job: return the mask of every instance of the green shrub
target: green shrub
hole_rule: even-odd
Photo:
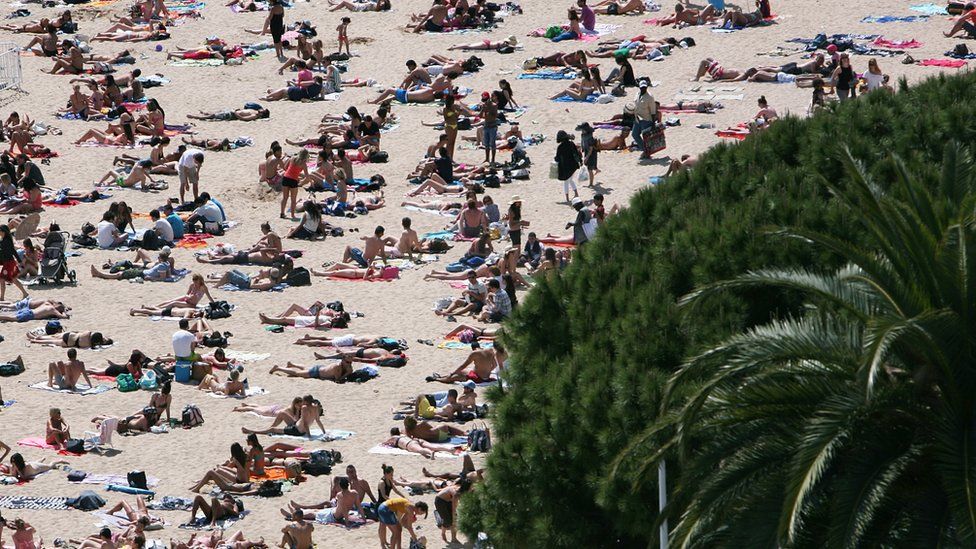
[[[684,359],[708,345],[795,308],[800,300],[773,290],[758,290],[715,298],[692,318],[677,314],[675,300],[694,288],[768,266],[797,265],[834,269],[840,260],[824,250],[766,237],[767,229],[789,226],[846,232],[856,240],[857,215],[835,205],[822,182],[844,177],[842,147],[847,147],[881,185],[893,179],[895,168],[889,156],[896,153],[920,177],[935,175],[946,143],[951,139],[972,143],[976,134],[971,115],[976,104],[976,75],[934,78],[894,95],[877,92],[832,108],[809,119],[786,118],[740,144],[720,144],[703,155],[695,169],[635,195],[628,209],[611,219],[560,278],[540,283],[526,298],[506,328],[512,358],[507,391],[495,393],[494,449],[488,460],[488,480],[462,501],[462,527],[467,533],[486,531],[498,547],[596,547],[645,545],[656,536],[657,493],[652,470],[648,482],[635,483],[640,472],[623,463],[623,475],[610,479],[609,468],[622,449],[659,417],[665,381]]]

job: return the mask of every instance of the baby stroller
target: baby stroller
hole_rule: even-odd
[[[66,257],[66,250],[70,234],[66,232],[50,232],[45,239],[44,244],[43,256],[40,262],[38,282],[43,284],[54,282],[61,284],[66,276],[73,284],[77,278],[74,270],[69,270]]]

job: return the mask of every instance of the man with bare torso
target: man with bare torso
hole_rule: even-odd
[[[476,383],[482,383],[490,381],[492,372],[503,364],[507,357],[505,350],[500,342],[495,341],[492,349],[482,349],[477,342],[471,344],[473,349],[464,362],[453,372],[447,376],[434,375],[427,378],[427,382],[436,381],[444,383],[454,383],[459,381],[470,380]],[[465,370],[471,365],[471,370],[465,373]]]
[[[305,521],[303,513],[297,512],[292,514],[292,523],[287,525],[281,530],[283,535],[280,547],[288,547],[291,549],[312,549],[313,545],[312,538],[312,534],[314,530],[314,525]]]
[[[340,482],[342,479],[346,479],[350,490],[358,495],[357,505],[361,505],[367,495],[374,504],[376,499],[368,482],[358,477],[358,472],[354,465],[348,465],[346,468],[346,477],[338,476],[333,477],[333,482],[331,494],[331,498],[336,499],[342,489]]]
[[[401,223],[404,230],[401,234],[395,249],[400,254],[412,258],[414,252],[420,251],[421,247],[419,237],[417,232],[411,228],[412,220],[408,217],[404,217]]]
[[[72,348],[67,351],[68,362],[60,361],[49,363],[47,387],[55,387],[55,381],[57,388],[75,390],[79,379],[83,376],[89,387],[93,386],[84,363],[84,362],[77,360],[77,349]]]
[[[425,18],[412,30],[416,33],[425,32],[443,32],[445,23],[448,15],[448,9],[443,0],[434,0],[433,5],[427,13]]]
[[[347,246],[344,251],[343,256],[342,263],[349,263],[353,261],[367,269],[375,258],[379,257],[385,262],[387,258],[385,247],[388,245],[392,246],[396,245],[396,241],[391,238],[384,238],[385,228],[378,225],[374,231],[374,235],[369,237],[363,237],[364,245],[362,249]]]

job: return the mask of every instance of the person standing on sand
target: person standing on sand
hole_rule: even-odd
[[[198,196],[199,171],[204,161],[204,151],[197,149],[188,148],[181,156],[178,162],[177,170],[180,181],[180,189],[179,194],[181,203],[186,203],[185,195],[192,185],[192,191],[195,202]]]

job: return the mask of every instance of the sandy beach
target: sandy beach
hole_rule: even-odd
[[[311,393],[325,405],[325,427],[355,432],[347,441],[301,443],[305,448],[337,450],[374,489],[383,463],[395,466],[397,476],[420,479],[422,466],[441,473],[460,469],[460,459],[370,454],[395,425],[391,411],[400,401],[446,387],[423,381],[431,372],[451,372],[467,353],[420,344],[417,339],[439,342],[454,325],[431,312],[435,300],[460,293],[447,282],[422,280],[424,274],[459,258],[468,246],[460,241],[436,263],[407,269],[393,282],[339,281],[313,278],[312,285],[275,292],[231,292],[210,288],[214,296],[236,305],[232,318],[213,321],[216,329],[232,333],[228,350],[271,356],[244,364],[249,383],[268,392],[245,400],[260,405],[286,404],[294,397]],[[910,23],[864,23],[865,16],[921,14],[908,8],[919,0],[870,0],[854,3],[831,0],[774,0],[775,24],[727,33],[714,32],[710,25],[680,29],[645,24],[644,20],[666,15],[672,7],[635,16],[597,16],[598,24],[620,25],[605,40],[637,36],[694,38],[695,48],[676,49],[662,61],[633,60],[636,73],[656,83],[650,91],[662,104],[691,93],[727,96],[716,114],[680,114],[680,125],[667,129],[667,149],[642,162],[638,152],[602,152],[596,189],[579,189],[584,201],[600,191],[610,205],[625,206],[629,198],[667,170],[668,158],[697,154],[723,140],[714,132],[752,119],[760,95],[781,115],[806,116],[812,93],[791,84],[728,82],[689,82],[702,58],[713,57],[730,69],[804,61],[799,53],[773,57],[756,55],[779,48],[801,48],[787,39],[838,33],[880,35],[889,40],[918,40],[923,46],[907,51],[916,59],[941,58],[961,40],[942,37],[952,24],[945,14]],[[527,36],[532,29],[565,23],[569,1],[521,0],[524,14],[507,17],[496,30],[458,35],[403,32],[410,15],[428,10],[428,0],[394,0],[392,11],[380,13],[327,12],[327,0],[299,1],[285,12],[285,23],[310,20],[329,52],[336,48],[335,28],[341,16],[351,16],[352,57],[343,78],[371,78],[385,86],[395,86],[405,77],[405,60],[423,61],[433,54],[481,57],[485,64],[480,72],[458,78],[457,85],[475,90],[465,101],[473,101],[503,78],[512,83],[517,101],[529,109],[518,119],[524,135],[542,134],[544,142],[526,148],[533,163],[531,178],[487,191],[503,208],[513,194],[521,195],[530,231],[562,234],[576,214],[563,199],[561,185],[547,177],[558,129],[572,132],[581,121],[596,122],[620,113],[636,92],[607,104],[561,103],[546,100],[571,81],[518,80],[522,62],[528,58],[595,46],[595,42],[555,42]],[[128,44],[96,43],[95,52],[108,55],[129,48],[144,74],[161,73],[171,82],[146,91],[166,110],[167,124],[183,124],[188,113],[238,108],[253,100],[271,109],[270,119],[253,122],[195,122],[195,138],[251,137],[255,145],[228,152],[207,152],[199,187],[218,198],[237,227],[211,240],[247,248],[261,236],[259,225],[266,220],[283,236],[297,221],[278,219],[278,196],[258,181],[257,167],[272,141],[314,136],[322,115],[343,113],[350,105],[372,115],[374,88],[345,88],[336,102],[261,102],[266,89],[285,86],[272,49],[240,66],[184,67],[167,65],[164,51],[199,46],[208,35],[233,43],[266,40],[243,31],[260,28],[266,13],[236,13],[218,1],[210,0],[202,10],[203,17],[172,27],[169,41]],[[115,438],[116,456],[67,457],[72,468],[100,474],[122,474],[138,469],[160,479],[156,496],[192,497],[188,488],[208,470],[228,459],[230,444],[243,441],[241,427],[264,428],[271,420],[230,411],[239,401],[211,397],[188,385],[173,384],[173,411],[193,402],[201,409],[206,424],[193,429]],[[72,308],[68,331],[99,330],[115,340],[111,348],[78,352],[89,368],[104,368],[107,359],[123,363],[133,348],[155,357],[169,352],[177,322],[129,316],[129,308],[182,296],[190,278],[173,283],[94,280],[89,267],[133,257],[131,252],[86,249],[67,260],[80,278],[75,286],[29,288],[32,297],[60,299]],[[17,440],[43,435],[48,407],[59,406],[75,434],[91,429],[95,415],[126,416],[147,405],[150,392],[110,392],[92,396],[60,395],[27,387],[46,378],[47,363],[64,358],[65,349],[28,345],[25,333],[44,322],[0,323],[0,362],[22,355],[28,370],[16,377],[0,378],[3,399],[17,401],[0,412],[0,439],[29,461],[61,459],[54,451],[16,446]],[[388,335],[409,342],[407,367],[382,369],[379,378],[360,384],[286,378],[268,373],[273,364],[315,364],[311,349],[293,343],[311,330],[290,328],[271,334],[259,324],[258,313],[278,313],[293,303],[305,305],[340,300],[348,310],[364,313],[339,333]],[[449,219],[431,213],[408,211],[399,206],[410,186],[405,180],[439,132],[421,124],[441,121],[436,106],[393,104],[399,126],[382,136],[382,149],[389,153],[388,164],[356,164],[355,177],[384,176],[386,207],[352,219],[326,218],[346,230],[345,236],[317,241],[285,240],[285,248],[304,252],[296,264],[310,268],[341,259],[343,249],[382,224],[395,237],[405,215],[419,233],[442,230]],[[50,60],[23,54],[23,93],[0,108],[3,117],[13,110],[61,130],[36,139],[59,154],[41,169],[49,186],[88,189],[110,169],[117,153],[148,155],[149,147],[133,151],[106,147],[78,147],[71,143],[88,128],[103,128],[105,123],[55,119],[71,92],[70,77],[44,74]],[[277,544],[285,522],[278,511],[289,499],[318,502],[328,497],[329,477],[317,477],[295,487],[282,498],[243,498],[249,514],[232,528]],[[135,212],[146,213],[177,194],[178,178],[164,175],[171,188],[158,193],[115,189],[111,199],[67,208],[47,207],[41,214],[42,228],[53,222],[76,234],[84,222],[97,223],[110,202],[124,200]],[[4,518],[21,517],[34,526],[49,548],[55,538],[80,538],[97,532],[98,518],[78,511],[29,511],[0,509]],[[95,486],[70,484],[62,471],[53,471],[23,485],[0,486],[0,495],[75,496],[83,489],[95,489],[112,505],[120,498]],[[375,547],[378,543],[375,523],[358,529],[317,525],[313,539],[322,547]],[[73,9],[82,34],[91,36],[111,25],[108,14],[123,14],[129,4],[119,1],[104,7]],[[877,58],[884,74],[911,82],[956,69],[903,64],[901,55]],[[513,54],[447,52],[450,45],[487,39],[500,40],[514,34],[521,45]],[[177,529],[189,512],[158,512],[170,525],[149,537],[163,541],[188,538],[191,532]],[[225,272],[232,267],[196,263],[191,249],[175,249],[176,266],[204,274]],[[432,515],[419,523],[431,547],[444,547]],[[31,17],[11,20],[18,23],[63,11],[30,3]],[[462,147],[456,160],[478,164],[484,152]],[[0,40],[25,46],[31,35],[0,32]],[[854,70],[864,72],[870,55],[853,55]],[[605,76],[613,66],[613,59],[595,59]],[[597,129],[597,138],[609,139],[618,132]],[[8,286],[7,299],[17,299],[19,291]],[[135,227],[148,227],[148,218],[138,218]],[[413,499],[432,503],[432,494]]]

